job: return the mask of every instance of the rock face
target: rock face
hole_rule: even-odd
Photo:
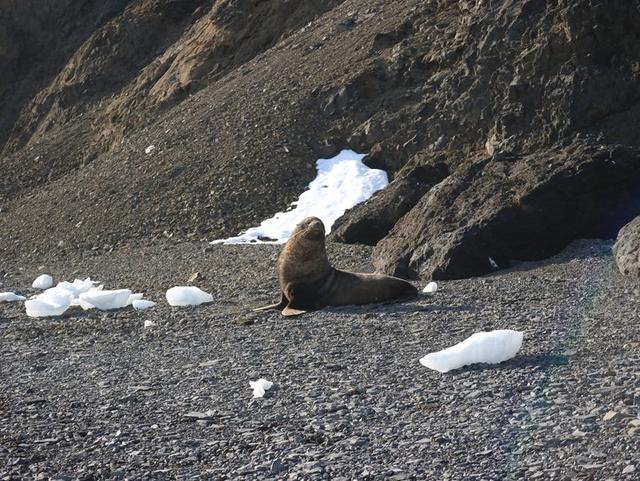
[[[636,278],[640,278],[640,217],[636,217],[633,221],[630,222],[621,229],[617,237],[616,243],[614,244],[613,251],[618,268],[621,273]]]
[[[425,193],[434,185],[440,182],[448,174],[446,165],[440,163],[415,169],[409,174],[396,180],[384,189],[378,192],[366,202],[351,209],[338,219],[332,228],[330,240],[346,243],[360,243],[374,246],[386,236],[400,218],[410,211]]]
[[[578,143],[543,156],[538,154],[517,162],[481,158],[464,166],[428,192],[408,214],[402,218],[374,250],[374,264],[378,270],[402,277],[444,279],[458,278],[487,273],[499,266],[507,266],[511,260],[531,260],[544,258],[556,253],[575,238],[612,237],[628,219],[629,212],[638,210],[638,199],[633,199],[640,181],[640,149],[619,147],[603,148]],[[629,208],[635,200],[635,208]]]
[[[353,210],[337,225],[334,240],[375,244],[374,263],[381,270],[411,276],[461,277],[488,272],[491,259],[500,266],[513,259],[539,258],[555,252],[578,235],[615,235],[615,229],[639,213],[630,181],[637,175],[628,162],[640,145],[640,10],[629,0],[446,2],[440,0],[273,2],[252,0],[8,1],[0,5],[0,164],[0,180],[0,254],[15,256],[35,250],[110,248],[129,241],[210,239],[230,236],[273,215],[295,200],[315,174],[314,161],[344,147],[368,153],[368,166],[386,169],[394,183],[367,204]],[[445,165],[444,178],[422,180],[412,175],[436,162]],[[560,186],[571,193],[563,196],[553,191]]]

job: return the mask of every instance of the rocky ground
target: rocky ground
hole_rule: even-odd
[[[254,314],[248,309],[276,299],[274,268],[276,246],[210,246],[199,243],[168,244],[62,256],[47,264],[35,258],[3,266],[2,289],[31,294],[27,287],[38,273],[49,270],[58,280],[89,275],[112,287],[136,288],[160,303],[152,311],[76,312],[59,319],[28,319],[21,303],[0,304],[0,479],[347,479],[636,479],[640,470],[640,328],[638,309],[639,287],[621,276],[613,264],[609,242],[580,240],[558,256],[544,262],[522,264],[486,277],[440,283],[438,293],[400,304],[330,309],[287,320],[275,312]],[[421,366],[417,360],[427,353],[450,345],[481,329],[517,328],[526,334],[518,357],[499,366],[482,365],[441,374]],[[214,294],[215,303],[195,308],[170,308],[163,300],[164,289],[184,282],[199,271],[198,285]],[[330,254],[336,265],[354,269],[370,269],[370,248],[330,244]],[[266,377],[277,385],[262,399],[253,399],[248,380]],[[143,328],[145,319],[157,322],[155,327]]]

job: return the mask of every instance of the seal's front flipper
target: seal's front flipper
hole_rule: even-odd
[[[293,308],[289,305],[290,306],[286,306],[282,312],[282,315],[287,317],[300,315],[306,313],[307,311],[294,308]]]
[[[280,302],[278,303],[257,308],[254,308],[253,311],[261,311],[266,310],[275,309],[279,310],[285,307],[288,303],[288,301],[284,295],[282,293]]]

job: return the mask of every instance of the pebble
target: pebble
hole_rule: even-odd
[[[622,416],[621,414],[615,411],[609,411],[604,415],[603,420],[606,421],[615,421],[621,418]]]
[[[612,269],[610,256],[598,261],[581,254],[577,263],[528,263],[526,270],[501,271],[484,285],[477,279],[451,281],[434,297],[390,305],[328,309],[292,320],[277,313],[259,314],[257,325],[242,329],[231,321],[245,314],[257,289],[265,300],[277,289],[270,258],[277,248],[264,245],[256,251],[218,246],[207,258],[207,277],[221,279],[219,288],[230,291],[225,302],[208,309],[173,310],[161,303],[154,312],[161,328],[140,334],[140,314],[125,310],[99,318],[83,312],[58,320],[20,321],[11,310],[1,312],[2,380],[7,396],[0,423],[12,442],[0,445],[0,464],[11,479],[33,479],[39,472],[91,474],[97,479],[302,479],[506,479],[561,479],[614,477],[632,479],[637,473],[637,414],[628,399],[638,399],[637,317],[637,299],[613,296],[626,282]],[[418,359],[433,347],[447,345],[482,329],[521,328],[527,341],[513,363],[460,370],[448,375],[420,371]],[[153,256],[138,256],[155,273],[176,267],[165,259],[184,259],[188,265],[180,273],[194,272],[191,262],[202,255],[201,245],[179,244],[180,254],[163,251],[163,262],[155,266]],[[368,266],[370,250],[328,243],[329,251],[340,267]],[[263,376],[282,381],[278,396],[251,403],[247,399],[247,380]],[[137,255],[118,260],[117,249],[109,257],[111,279],[137,272]],[[557,363],[554,354],[573,352],[570,363]],[[619,422],[602,421],[609,411],[620,414]],[[555,274],[572,282],[550,283]],[[173,285],[168,277],[157,280],[159,285]],[[631,462],[636,472],[622,474]],[[127,276],[128,284],[145,280]],[[54,443],[34,443],[46,439],[60,439]],[[522,298],[527,302],[502,302]]]

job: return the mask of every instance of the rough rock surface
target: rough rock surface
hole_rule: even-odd
[[[613,251],[618,269],[624,274],[636,278],[640,278],[640,217],[636,217],[633,221],[630,222],[621,229],[617,237],[616,243],[614,244]]]
[[[506,2],[422,0],[375,1],[265,2],[246,0],[149,0],[88,2],[13,0],[0,5],[0,149],[0,255],[19,256],[22,252],[84,249],[107,250],[127,242],[144,243],[165,239],[211,239],[229,236],[284,209],[314,176],[314,160],[347,146],[370,154],[369,164],[385,168],[394,180],[435,157],[444,157],[449,172],[460,178],[482,156],[513,163],[521,170],[544,161],[579,141],[596,149],[632,148],[639,144],[636,127],[640,121],[640,13],[635,2],[624,0],[537,1],[517,0]],[[385,269],[400,271],[406,268],[404,248],[421,242],[417,233],[414,239],[385,240]],[[436,257],[455,257],[454,251],[417,256],[411,271],[427,273],[441,269]],[[445,230],[449,217],[474,214],[442,210],[439,218],[424,218],[416,233],[429,228]],[[530,244],[557,244],[551,237],[558,226],[550,222]],[[577,215],[573,205],[555,205],[553,219]],[[476,262],[465,272],[461,257],[455,276],[478,273]],[[463,198],[473,197],[476,186],[470,183]]]
[[[377,245],[374,251],[374,264],[378,270],[403,277],[443,279],[459,278],[487,273],[499,266],[508,266],[510,261],[542,259],[556,253],[574,238],[591,237],[612,238],[640,206],[637,187],[640,183],[640,149],[612,146],[608,148],[587,146],[578,143],[558,151],[532,155],[519,161],[482,158],[463,166],[426,194],[411,211],[398,222],[388,236]]]
[[[414,179],[403,178],[393,182],[384,189],[378,192],[367,201],[349,210],[334,223],[330,236],[331,240],[347,243],[361,243],[369,245],[374,245],[380,240],[385,237],[398,220],[412,208],[430,187],[428,184],[424,184]]]
[[[448,168],[444,162],[435,163],[411,169],[407,165],[403,170],[410,173],[404,173],[383,190],[379,191],[369,200],[350,209],[333,224],[330,240],[346,243],[360,243],[373,246],[386,236],[400,218],[410,211],[420,199],[430,188],[443,180],[448,174]],[[371,166],[373,162],[370,156],[365,158],[365,162]]]
[[[322,310],[292,320],[275,313],[249,313],[249,308],[274,300],[277,290],[273,264],[277,249],[272,246],[210,246],[197,243],[120,250],[95,256],[90,251],[45,265],[58,280],[88,274],[105,282],[108,287],[130,287],[159,302],[155,309],[137,312],[129,309],[106,313],[76,311],[61,319],[28,319],[21,304],[0,304],[0,476],[4,479],[364,479],[612,479],[630,481],[637,478],[640,443],[640,321],[637,308],[640,294],[613,266],[609,243],[580,242],[549,262],[523,264],[484,278],[441,282],[437,293],[400,304]],[[525,331],[523,347],[517,358],[497,366],[480,365],[443,374],[422,367],[418,360],[427,353],[453,345],[478,330],[509,328]],[[214,303],[196,308],[171,308],[163,300],[164,288],[185,282],[194,272],[202,272],[201,287],[214,294]],[[3,264],[5,288],[27,294],[43,258],[28,262]],[[367,247],[329,244],[333,263],[348,269],[370,269]],[[264,398],[253,400],[249,381],[264,378],[276,383]],[[145,329],[147,319],[157,324]]]

